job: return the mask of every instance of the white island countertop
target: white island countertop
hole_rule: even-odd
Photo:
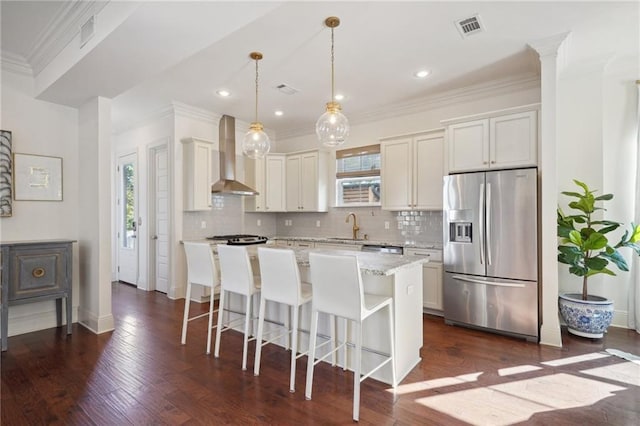
[[[314,248],[282,247],[271,245],[266,245],[266,247],[280,249],[294,250],[299,267],[309,267],[309,253],[314,252],[341,255],[357,256],[360,266],[361,274],[387,276],[392,275],[400,270],[424,263],[429,262],[428,258],[409,255],[388,254],[382,253],[352,251],[348,250]],[[246,245],[251,258],[257,258],[257,251],[258,247],[265,247],[265,245]],[[217,254],[216,244],[209,240],[199,240],[196,242],[207,242],[211,244],[213,251]]]

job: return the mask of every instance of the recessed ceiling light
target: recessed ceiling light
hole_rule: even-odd
[[[282,112],[284,111],[278,110],[276,112],[275,110],[275,115],[278,116],[283,116],[284,113]]]
[[[340,101],[344,100],[345,96],[342,94],[336,94],[334,98],[335,98],[336,101]]]
[[[420,70],[414,73],[414,75],[415,77],[420,78],[425,78],[431,74],[431,71],[429,70]]]
[[[215,92],[222,97],[229,97],[231,94],[231,92],[225,89],[221,89]]]

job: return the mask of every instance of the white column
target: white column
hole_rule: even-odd
[[[95,333],[101,333],[113,330],[114,324],[111,307],[111,172],[111,100],[97,96],[79,108],[79,199],[78,240],[80,271],[79,283],[80,303],[78,316],[81,324]]]
[[[558,293],[558,274],[556,224],[556,214],[558,194],[557,179],[557,102],[558,77],[564,64],[568,40],[570,32],[529,43],[531,47],[539,54],[541,63],[541,134],[539,146],[540,211],[541,233],[541,254],[542,274],[540,282],[542,290],[542,322],[540,332],[540,344],[562,347],[562,343],[557,305]]]

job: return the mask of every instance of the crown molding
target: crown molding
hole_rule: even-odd
[[[167,118],[172,118],[175,114],[174,108],[172,104],[166,104],[161,107],[156,109],[140,118],[129,121],[120,126],[113,126],[113,134],[119,134],[143,127],[155,121],[158,121]]]
[[[11,72],[17,74],[33,77],[33,71],[31,67],[24,57],[20,55],[10,52],[6,52],[2,51],[0,59],[1,67],[3,71]]]
[[[415,114],[463,102],[470,102],[483,99],[487,97],[513,92],[514,91],[540,87],[540,76],[534,73],[527,73],[505,78],[430,95],[409,101],[386,105],[383,110],[379,109],[348,116],[352,126],[401,116]],[[304,128],[296,128],[285,131],[278,132],[278,140],[287,139],[311,134],[308,126]]]
[[[90,16],[96,15],[104,8],[109,1],[83,0],[75,0],[73,1],[63,2],[61,7],[48,24],[43,29],[38,36],[26,59],[30,63],[33,70],[36,75],[42,71],[74,38],[79,32],[81,27]]]
[[[222,116],[222,115],[213,112],[208,110],[196,107],[181,102],[173,101],[171,105],[176,116],[194,119],[200,121],[217,124]]]

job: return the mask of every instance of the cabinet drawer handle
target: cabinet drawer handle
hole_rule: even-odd
[[[32,276],[35,278],[40,278],[44,276],[45,274],[45,269],[41,267],[37,267],[32,270]]]

